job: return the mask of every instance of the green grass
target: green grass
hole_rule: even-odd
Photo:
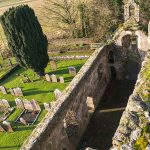
[[[17,87],[21,87],[23,90],[25,96],[19,98],[30,100],[34,99],[38,101],[42,109],[41,113],[37,121],[34,125],[29,126],[25,126],[14,122],[17,118],[21,112],[21,110],[17,109],[11,114],[7,120],[9,120],[12,124],[13,128],[15,132],[11,133],[0,133],[0,149],[7,150],[18,150],[25,140],[31,133],[32,131],[46,114],[46,112],[43,108],[43,103],[46,102],[54,101],[54,96],[53,91],[57,88],[63,91],[73,78],[73,77],[68,74],[68,69],[66,68],[70,66],[74,66],[77,68],[77,72],[85,62],[85,60],[74,60],[70,61],[62,61],[57,62],[58,67],[57,71],[52,71],[50,70],[50,66],[48,65],[46,69],[46,72],[50,74],[54,74],[58,77],[63,76],[65,80],[65,84],[56,83],[52,83],[48,82],[44,79],[39,79],[32,70],[29,70],[21,69],[17,71],[13,74],[0,85],[4,85],[7,89]],[[14,99],[18,97],[15,97],[10,94],[6,95],[4,95],[0,93],[0,99],[2,98],[7,99],[12,107],[16,106],[15,105]],[[32,83],[23,83],[20,81],[22,77],[17,77],[16,74],[23,74],[28,75],[30,79],[36,80]]]

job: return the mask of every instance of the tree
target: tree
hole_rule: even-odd
[[[47,23],[48,22],[51,20],[50,24],[54,27],[64,31],[68,31],[69,29],[70,36],[74,38],[77,37],[76,25],[77,11],[76,3],[74,2],[77,0],[56,0],[45,0],[44,2],[43,9],[44,9],[43,13],[43,17],[47,19]]]
[[[43,33],[42,29],[36,16],[35,15],[34,10],[32,9],[27,5],[23,5],[21,6],[13,7],[11,8],[2,15],[0,19],[6,38],[8,42],[8,46],[11,51],[20,65],[26,68],[30,68],[36,72],[40,76],[44,75],[44,69],[47,65],[49,60],[48,54],[47,53],[48,41],[46,37]]]

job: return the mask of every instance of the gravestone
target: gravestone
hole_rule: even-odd
[[[45,75],[46,81],[51,82],[51,78],[50,78],[49,74],[47,74]]]
[[[15,97],[16,96],[23,96],[23,94],[22,89],[18,87],[19,88],[14,88]]]
[[[53,83],[57,83],[57,79],[56,75],[52,74],[54,75],[51,75],[51,79]]]
[[[15,93],[14,90],[11,88],[10,89],[11,96],[12,94],[14,97]]]
[[[76,74],[76,68],[74,67],[68,67],[69,73],[71,76],[76,76],[77,72]]]
[[[26,100],[23,100],[23,103],[26,110],[32,110],[33,112],[33,106],[30,101]]]
[[[8,132],[13,132],[12,126],[11,126],[10,122],[6,121],[3,121],[3,128]]]
[[[65,81],[64,82],[64,77],[59,77],[59,79],[60,83],[64,83]]]
[[[7,94],[6,88],[4,86],[0,86],[0,89],[3,94]]]
[[[0,100],[0,108],[1,108],[5,107],[2,100]]]
[[[21,117],[19,118],[21,119],[19,119],[22,124],[27,125],[27,123],[25,119]]]
[[[44,103],[44,106],[45,110],[50,110],[51,108],[51,104],[49,103]]]
[[[24,109],[25,108],[22,100],[21,100],[17,98],[16,100],[15,98],[15,101],[17,108],[22,109]]]
[[[32,100],[31,103],[34,111],[41,111],[41,109],[37,101],[36,100]]]
[[[10,106],[7,100],[3,99],[2,100],[3,103],[5,108],[10,108]]]
[[[57,70],[57,66],[56,62],[52,60],[51,62],[50,60],[50,64],[51,70]]]
[[[57,88],[54,92],[55,98],[58,99],[62,94],[63,93],[59,90]]]
[[[5,132],[5,130],[0,124],[0,132]]]

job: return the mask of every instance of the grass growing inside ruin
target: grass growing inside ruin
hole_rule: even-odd
[[[17,109],[10,115],[8,119],[12,124],[15,132],[11,133],[0,133],[0,149],[7,150],[18,150],[26,139],[41,120],[44,116],[45,116],[46,112],[43,108],[43,103],[46,102],[54,101],[54,95],[53,93],[56,88],[61,90],[61,91],[65,89],[68,84],[70,83],[73,78],[73,77],[68,74],[68,68],[66,67],[72,66],[76,67],[77,71],[79,71],[79,70],[85,62],[85,60],[73,60],[69,61],[61,61],[57,62],[58,67],[57,71],[52,71],[50,70],[50,66],[48,65],[46,69],[46,73],[53,74],[54,74],[58,77],[63,76],[65,80],[65,84],[56,83],[52,83],[48,82],[44,79],[39,79],[32,70],[29,70],[21,69],[12,74],[9,78],[4,81],[1,85],[5,86],[7,89],[17,87],[21,87],[24,93],[24,97],[18,97],[21,99],[25,99],[30,100],[34,99],[38,101],[42,109],[41,113],[38,119],[34,125],[29,126],[25,126],[14,122],[17,118],[21,112],[21,110]],[[4,98],[8,100],[11,106],[14,107],[15,105],[15,101],[14,101],[16,97],[13,96],[9,93],[8,95],[4,95],[0,93],[0,99]],[[18,74],[23,74],[28,75],[30,79],[32,79],[35,81],[32,83],[23,83],[19,80],[22,78],[15,75]]]

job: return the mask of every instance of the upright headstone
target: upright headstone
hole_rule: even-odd
[[[10,106],[7,100],[3,99],[2,100],[3,103],[5,108],[10,108]]]
[[[14,97],[15,93],[14,90],[11,88],[10,89],[11,96],[12,94]]]
[[[52,74],[54,75],[51,75],[51,78],[52,82],[57,83],[57,79],[56,75]]]
[[[33,107],[33,110],[36,111],[40,111],[41,109],[37,101],[36,100],[32,100],[31,103]]]
[[[4,86],[0,86],[0,89],[3,94],[7,94],[6,88]]]
[[[15,98],[15,101],[17,108],[22,109],[24,109],[25,108],[22,100],[21,100],[17,98],[16,100]]]
[[[63,93],[59,90],[57,88],[54,92],[55,98],[58,99],[62,94]]]
[[[59,77],[59,79],[60,83],[64,83],[65,81],[64,82],[64,77]]]
[[[47,74],[45,75],[46,81],[51,82],[51,78],[50,78],[49,74]]]
[[[53,60],[49,62],[51,63],[50,64],[51,70],[57,70],[57,65],[55,61]]]
[[[76,68],[74,67],[68,67],[69,73],[71,76],[76,76],[77,72],[76,74]]]
[[[30,101],[26,100],[23,100],[23,103],[26,110],[32,110],[33,112],[34,109]]]
[[[23,96],[23,94],[22,89],[18,87],[19,88],[14,88],[15,97],[16,96]]]
[[[49,103],[44,103],[44,106],[45,110],[50,110],[51,108],[51,104]]]
[[[3,121],[3,125],[5,130],[8,132],[13,132],[12,126],[11,126],[10,122],[6,121]]]

